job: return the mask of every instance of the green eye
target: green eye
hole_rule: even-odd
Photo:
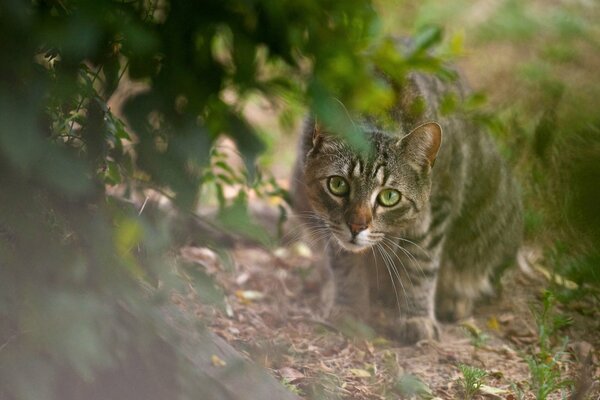
[[[383,206],[387,207],[391,207],[397,204],[400,200],[400,193],[393,189],[384,189],[378,194],[377,199],[378,203]]]
[[[333,176],[328,179],[328,187],[332,194],[338,196],[342,196],[346,195],[349,191],[349,185],[345,179],[339,176]]]

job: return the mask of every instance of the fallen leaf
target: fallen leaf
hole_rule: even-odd
[[[302,372],[290,367],[285,367],[278,370],[278,371],[281,377],[286,379],[289,383],[294,383],[306,377],[305,376]]]
[[[227,317],[232,318],[234,317],[234,312],[232,306],[226,296],[224,299],[225,306],[225,310]]]
[[[216,355],[213,354],[211,357],[211,361],[214,367],[222,367],[226,366],[226,362]]]
[[[466,329],[473,337],[477,337],[481,335],[481,331],[477,326],[470,322],[466,321],[460,324],[460,326]]]
[[[391,343],[387,338],[381,337],[375,337],[371,342],[374,346],[381,347],[385,347],[390,345]]]
[[[250,278],[250,274],[247,272],[243,272],[235,278],[235,281],[238,286],[241,286],[245,284]]]
[[[406,374],[399,378],[394,387],[398,393],[405,397],[410,397],[417,396],[423,399],[434,399],[431,388],[420,379],[416,376],[411,374]]]
[[[508,390],[504,389],[497,388],[485,385],[481,385],[478,390],[483,394],[488,397],[491,397],[495,399],[503,399],[502,395],[508,394],[509,392]]]
[[[350,371],[355,377],[364,378],[372,377],[369,371],[362,369],[351,368]]]
[[[257,291],[251,290],[238,290],[234,293],[242,303],[247,304],[251,303],[253,301],[262,300],[266,296],[262,293]]]
[[[288,258],[289,256],[289,251],[287,248],[283,247],[279,247],[273,251],[273,255],[276,257],[283,259]]]
[[[497,331],[500,329],[500,325],[498,320],[494,315],[487,320],[487,327],[491,330]]]
[[[293,248],[293,250],[298,256],[306,258],[310,258],[312,256],[312,252],[309,246],[304,243],[298,242]]]
[[[217,254],[209,248],[188,246],[180,249],[180,253],[184,259],[204,266],[209,274],[212,274],[221,269],[220,264],[219,258]]]

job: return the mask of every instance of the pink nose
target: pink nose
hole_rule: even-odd
[[[362,231],[368,228],[368,225],[364,224],[360,224],[348,223],[348,225],[353,236],[355,236],[359,234]]]

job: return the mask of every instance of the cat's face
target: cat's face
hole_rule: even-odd
[[[441,128],[436,123],[428,123],[418,127],[402,139],[377,132],[366,133],[371,146],[371,153],[361,155],[338,137],[315,130],[311,149],[306,156],[305,167],[305,178],[307,194],[313,209],[326,224],[332,235],[343,249],[353,252],[361,252],[382,241],[392,238],[413,222],[428,201],[431,185],[430,172],[441,142]]]

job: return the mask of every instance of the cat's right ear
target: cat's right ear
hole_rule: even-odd
[[[434,122],[428,122],[417,127],[399,141],[400,148],[406,155],[422,166],[426,166],[433,167],[442,141],[442,129],[440,125]]]

